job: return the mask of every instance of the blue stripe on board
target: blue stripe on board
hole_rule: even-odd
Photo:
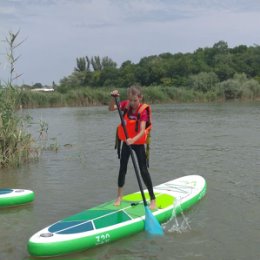
[[[52,233],[67,234],[77,233],[82,232],[93,230],[93,226],[91,222],[79,221],[61,221],[53,225],[48,228],[48,231]]]
[[[72,234],[84,232],[93,230],[94,229],[93,226],[92,222],[88,221],[90,222],[83,223],[85,224],[80,224],[77,226],[75,226],[71,228],[66,229],[60,232],[56,232],[59,234]]]
[[[0,194],[7,194],[13,192],[13,189],[0,189]]]
[[[48,228],[48,231],[52,233],[58,232],[62,230],[79,224],[85,222],[83,221],[64,221],[66,222],[61,221],[59,222],[58,222],[54,224]]]

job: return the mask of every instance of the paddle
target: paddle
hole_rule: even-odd
[[[163,235],[163,230],[160,224],[156,218],[154,217],[147,204],[147,202],[144,194],[142,185],[139,172],[138,170],[136,161],[134,155],[131,145],[128,145],[129,149],[130,149],[130,153],[134,168],[138,183],[139,187],[142,197],[145,210],[145,230],[151,235]],[[112,93],[112,97],[114,97],[116,106],[119,114],[126,139],[128,139],[128,133],[127,131],[125,122],[123,118],[122,111],[121,113],[118,97],[120,95],[113,95]]]

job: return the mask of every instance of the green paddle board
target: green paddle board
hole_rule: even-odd
[[[36,256],[52,256],[61,255],[84,250],[114,241],[121,238],[135,234],[144,230],[145,217],[145,213],[141,192],[137,192],[124,196],[121,205],[117,207],[113,205],[114,200],[83,211],[79,213],[63,219],[41,230],[32,236],[28,242],[28,250],[31,255]],[[189,208],[200,200],[206,194],[206,182],[204,178],[198,175],[190,175],[173,180],[154,187],[154,191],[156,195],[156,209],[151,211],[160,223],[165,222],[171,218],[174,210],[178,213]],[[150,200],[146,189],[144,192],[148,202]]]
[[[34,192],[30,190],[20,189],[1,188],[0,191],[0,208],[2,207],[15,206],[31,202],[34,200]]]

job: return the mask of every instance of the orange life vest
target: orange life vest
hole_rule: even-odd
[[[148,142],[149,133],[150,133],[152,127],[151,120],[151,107],[147,104],[143,104],[138,108],[137,115],[137,119],[129,119],[128,115],[129,105],[127,103],[124,113],[123,117],[125,121],[127,131],[129,138],[132,138],[137,135],[140,131],[140,121],[141,115],[146,109],[148,117],[148,121],[146,123],[145,131],[144,135],[139,138],[134,144],[147,144]],[[125,141],[126,139],[124,131],[122,124],[119,124],[117,130],[118,137],[120,140]]]

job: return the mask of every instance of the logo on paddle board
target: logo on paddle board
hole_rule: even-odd
[[[96,245],[105,244],[103,243],[108,243],[110,240],[110,234],[108,233],[104,233],[106,234],[103,234],[96,236]]]

